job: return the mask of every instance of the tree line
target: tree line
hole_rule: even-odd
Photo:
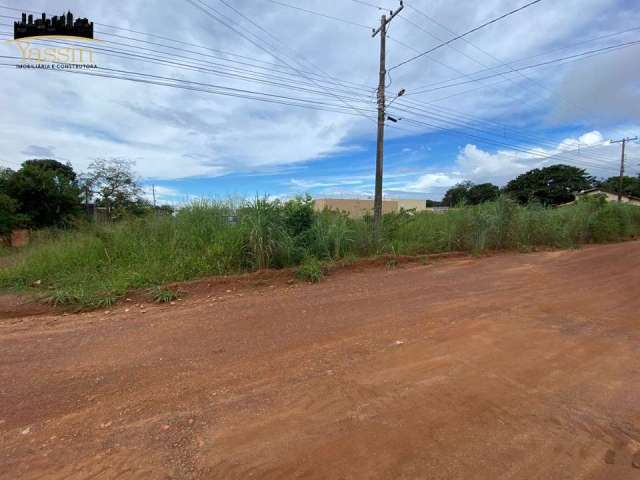
[[[596,187],[617,194],[619,187],[619,176],[599,180],[589,174],[583,169],[572,166],[559,164],[543,168],[536,168],[518,176],[501,188],[491,183],[485,183],[475,184],[469,181],[462,182],[449,189],[441,202],[430,201],[430,206],[443,206],[454,207],[462,204],[469,205],[475,205],[494,200],[502,194],[506,194],[521,204],[538,203],[545,206],[552,206],[574,201],[576,192]],[[624,176],[623,181],[622,194],[640,197],[640,177],[634,177]]]
[[[82,220],[85,212],[84,206],[88,204],[104,208],[112,221],[131,216],[142,216],[156,211],[173,212],[170,206],[155,207],[143,197],[142,185],[133,172],[133,162],[121,159],[95,160],[84,174],[78,175],[71,166],[52,159],[36,159],[25,161],[18,170],[0,169],[0,236],[20,227],[34,228],[59,227],[69,227]],[[547,206],[571,202],[576,192],[598,186],[613,193],[618,193],[619,177],[597,180],[583,169],[560,164],[526,172],[513,179],[502,188],[490,183],[475,184],[468,181],[457,184],[446,192],[442,201],[427,201],[428,206],[442,206],[475,205],[496,199],[502,194],[506,194],[523,205],[534,202]],[[640,177],[623,177],[622,194],[640,197]]]
[[[52,159],[34,159],[25,161],[18,170],[0,169],[0,235],[9,233],[16,228],[24,227],[28,228],[67,227],[74,225],[85,217],[85,207],[89,204],[106,209],[109,217],[113,220],[131,215],[140,216],[154,211],[153,205],[143,197],[143,192],[140,181],[134,175],[132,162],[120,159],[104,160],[95,160],[84,174],[78,175],[71,166]],[[161,211],[171,211],[171,207],[162,206]]]

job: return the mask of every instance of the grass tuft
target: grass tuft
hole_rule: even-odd
[[[297,268],[296,275],[299,279],[313,283],[317,283],[321,281],[324,276],[323,267],[320,261],[316,257],[308,256],[304,258],[302,264]]]
[[[169,303],[178,299],[180,295],[179,292],[167,288],[163,288],[158,286],[153,288],[151,294],[152,298],[155,303]]]

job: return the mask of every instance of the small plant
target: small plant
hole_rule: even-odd
[[[51,295],[45,298],[46,302],[54,306],[61,306],[68,305],[77,304],[81,303],[81,299],[80,295],[71,292],[67,290],[55,290]]]
[[[396,247],[392,245],[391,250],[391,255],[387,258],[386,262],[386,266],[388,269],[392,269],[397,267],[399,263],[398,260],[398,255]]]
[[[299,279],[314,283],[318,282],[323,278],[324,274],[321,262],[315,257],[308,256],[304,259],[302,263],[296,272],[296,275]]]
[[[389,269],[392,269],[397,267],[398,265],[398,261],[396,257],[394,256],[392,257],[387,259],[386,263],[386,267]]]
[[[152,298],[155,303],[169,303],[179,298],[179,292],[170,289],[164,288],[157,286],[152,291]]]
[[[95,306],[97,308],[105,308],[113,306],[117,303],[118,297],[115,293],[108,292],[98,296],[92,303],[92,306]]]
[[[343,266],[349,266],[355,264],[357,261],[357,257],[354,253],[350,253],[346,255],[345,255],[342,260],[341,262]]]

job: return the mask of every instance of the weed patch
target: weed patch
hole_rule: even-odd
[[[302,263],[298,268],[296,272],[296,276],[300,279],[306,281],[314,283],[320,282],[324,276],[323,268],[321,262],[317,258],[308,256],[304,259]]]
[[[354,219],[334,211],[314,212],[307,197],[284,203],[260,198],[247,202],[196,201],[183,207],[173,216],[153,216],[127,220],[111,225],[90,225],[74,230],[45,230],[34,232],[30,246],[16,252],[3,250],[0,272],[0,289],[32,292],[56,305],[77,305],[85,307],[109,307],[130,290],[150,288],[155,302],[173,302],[176,293],[155,286],[208,276],[233,274],[270,268],[298,266],[298,276],[306,281],[319,281],[323,276],[322,261],[350,264],[357,258],[375,255],[413,256],[459,251],[477,254],[499,250],[529,251],[542,248],[576,248],[583,244],[620,241],[640,236],[640,207],[606,202],[596,198],[580,200],[573,205],[554,209],[539,205],[521,206],[504,197],[493,202],[453,209],[443,214],[406,212],[385,215],[383,223],[383,240],[375,243],[370,218]]]

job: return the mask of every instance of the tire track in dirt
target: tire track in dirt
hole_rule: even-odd
[[[457,259],[430,265],[336,273],[319,285],[277,285],[211,299],[204,290],[174,307],[149,307],[145,315],[119,307],[106,316],[103,311],[83,315],[23,317],[19,323],[4,320],[0,329],[0,444],[0,479],[232,479],[236,478],[463,479],[636,479],[640,471],[631,465],[640,447],[640,355],[637,312],[640,308],[640,242],[631,242],[572,251],[498,255],[479,259]]]

